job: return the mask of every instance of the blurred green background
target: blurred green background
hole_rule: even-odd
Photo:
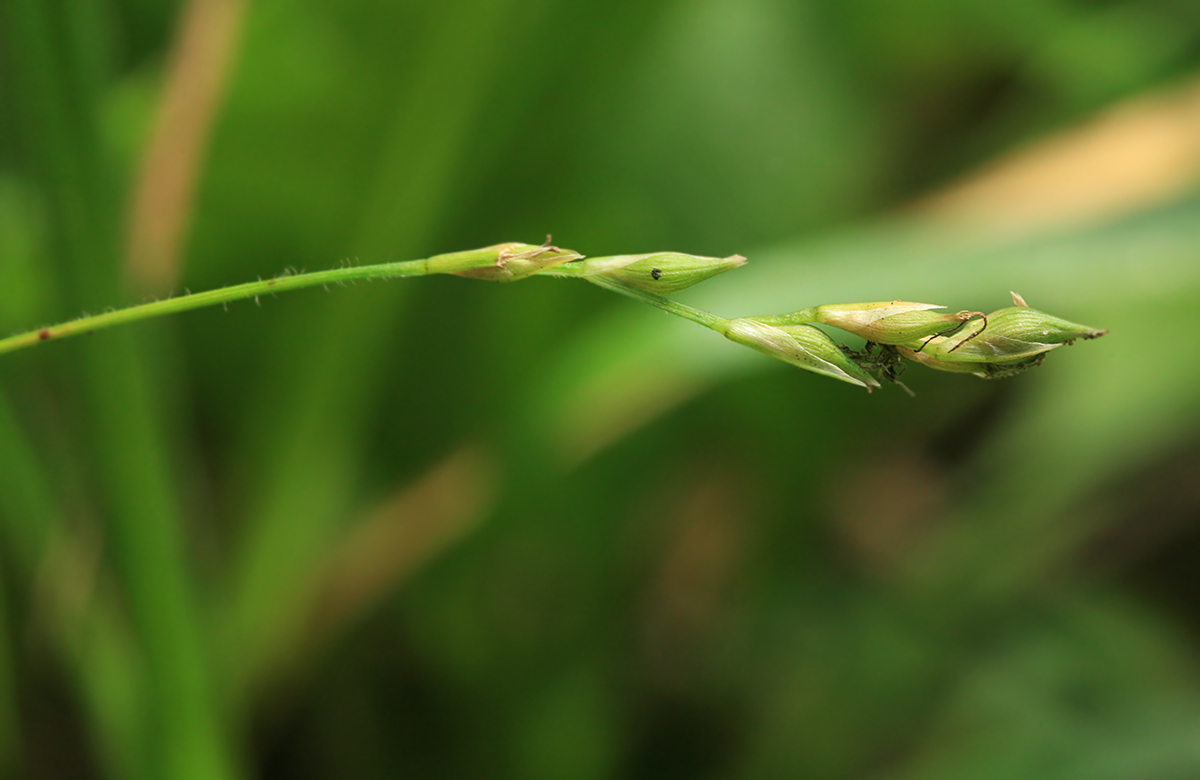
[[[892,387],[870,395],[741,349],[704,330],[582,283],[540,278],[509,287],[441,277],[297,293],[145,323],[0,358],[0,776],[39,778],[1140,778],[1200,778],[1200,360],[1193,345],[1200,301],[1200,6],[1190,0],[805,0],[451,0],[423,3],[374,0],[0,0],[0,331],[6,334],[168,294],[352,262],[373,263],[543,237],[592,256],[665,250],[750,257],[750,265],[678,297],[726,316],[790,311],[821,303],[906,299],[988,311],[1006,305],[1010,288],[1054,315],[1112,330],[1104,340],[1057,351],[1041,369],[998,383],[910,368],[911,399]]]

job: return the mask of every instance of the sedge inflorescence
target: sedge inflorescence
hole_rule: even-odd
[[[803,328],[814,330],[817,323],[858,335],[867,342],[861,350],[851,350],[832,341],[809,340],[825,358],[836,349],[863,372],[844,371],[835,372],[812,369],[869,388],[877,386],[868,371],[877,371],[882,379],[896,382],[907,360],[942,371],[971,374],[990,379],[1009,377],[1041,364],[1046,353],[1080,339],[1095,339],[1108,331],[1075,323],[1030,308],[1019,294],[1011,293],[1014,305],[987,314],[977,311],[950,312],[940,305],[901,301],[823,305],[788,314],[754,317],[741,320],[759,324],[778,334],[798,334]],[[800,366],[788,350],[763,348],[770,339],[745,339],[743,326],[727,336]]]
[[[687,307],[663,297],[745,263],[743,257],[709,258],[673,252],[573,260],[548,271],[549,275],[574,275],[708,326],[733,341],[803,369],[872,390],[880,386],[880,380],[896,382],[908,361],[945,371],[970,374],[989,379],[1009,377],[1041,364],[1047,352],[1081,339],[1095,339],[1108,331],[1074,323],[1030,308],[1019,294],[1012,292],[1013,306],[988,313],[966,310],[954,312],[936,304],[901,301],[819,305],[787,314],[726,319]],[[860,336],[867,343],[859,350],[840,345],[820,325]]]
[[[782,315],[724,318],[665,297],[747,263],[740,254],[722,258],[667,252],[589,258],[580,253],[552,245],[549,239],[541,245],[512,242],[416,260],[290,275],[128,307],[0,339],[0,353],[134,321],[306,287],[359,280],[450,274],[479,280],[510,282],[541,276],[581,279],[705,326],[735,342],[805,370],[872,390],[880,386],[880,380],[897,382],[907,360],[943,371],[973,374],[985,378],[1006,378],[1040,364],[1048,352],[1079,339],[1095,339],[1108,331],[1074,323],[1030,308],[1020,296],[1012,292],[1014,306],[987,313],[967,310],[952,312],[939,305],[904,301],[820,305]],[[822,327],[841,330],[865,339],[865,346],[855,350],[836,342]]]

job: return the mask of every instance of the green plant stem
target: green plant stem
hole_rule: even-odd
[[[497,248],[489,248],[439,255],[430,258],[287,275],[133,306],[99,315],[87,316],[63,323],[17,334],[0,340],[0,355],[40,343],[170,314],[303,288],[356,281],[413,277],[439,273],[453,273],[495,264]],[[580,278],[616,293],[642,301],[674,315],[724,334],[727,320],[712,314],[601,276],[585,275],[579,265],[568,263],[541,271],[542,275],[564,278]]]
[[[169,314],[313,286],[345,283],[350,281],[398,278],[426,275],[428,259],[337,269],[277,277],[133,306],[19,334],[0,340],[0,354],[13,351],[40,343]],[[443,258],[461,259],[465,268],[474,260],[494,259],[495,252],[479,251],[437,256]]]

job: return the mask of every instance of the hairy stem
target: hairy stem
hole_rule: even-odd
[[[400,278],[442,273],[476,275],[481,272],[494,275],[506,259],[535,257],[542,248],[534,247],[532,253],[504,254],[519,245],[499,245],[477,250],[439,255],[425,259],[363,266],[288,275],[133,306],[22,333],[0,340],[0,354],[48,341],[91,332],[105,328],[199,308],[314,286],[346,283],[350,281]],[[570,278],[582,278],[608,290],[636,299],[724,334],[727,320],[706,312],[601,276],[585,275],[578,264],[567,263],[559,266],[540,269],[543,275]],[[554,247],[552,252],[563,253]]]
[[[0,354],[13,351],[45,341],[86,333],[113,326],[189,310],[313,286],[345,283],[349,281],[398,278],[427,275],[427,259],[338,269],[284,276],[171,298],[77,319],[64,323],[19,334],[0,340]],[[471,262],[473,255],[480,254],[482,260],[487,260],[483,249],[476,252],[455,253],[455,260],[461,255],[464,263]],[[489,254],[493,260],[495,252]]]

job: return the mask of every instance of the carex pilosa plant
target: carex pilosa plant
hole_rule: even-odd
[[[985,378],[1006,378],[1041,364],[1047,352],[1080,339],[1094,339],[1108,332],[1068,321],[1030,308],[1020,295],[1011,293],[1015,305],[987,314],[977,311],[948,312],[941,305],[901,301],[818,305],[787,314],[727,319],[665,297],[746,263],[741,255],[719,258],[667,252],[589,258],[577,252],[552,245],[549,238],[541,245],[513,242],[408,261],[290,274],[210,291],[182,295],[35,329],[0,340],[0,353],[139,320],[296,289],[357,281],[445,274],[507,283],[537,276],[581,279],[702,325],[736,342],[798,367],[871,390],[880,387],[880,379],[897,383],[906,359],[938,370],[972,374]],[[840,345],[819,324],[859,336],[867,342],[860,350]]]

